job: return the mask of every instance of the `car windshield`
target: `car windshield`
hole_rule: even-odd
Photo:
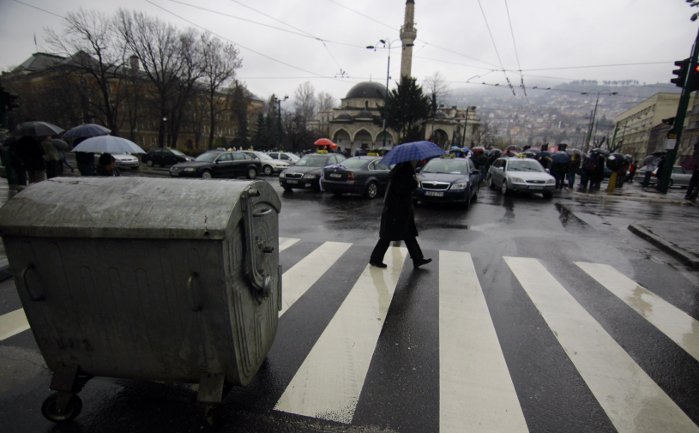
[[[358,158],[350,158],[341,162],[340,165],[344,166],[345,168],[352,169],[361,169],[365,167],[369,161],[370,160]]]
[[[526,172],[543,172],[544,170],[543,168],[537,161],[529,159],[523,159],[521,160],[514,160],[509,162],[507,166],[507,171]]]
[[[205,152],[197,157],[195,160],[197,161],[204,162],[213,162],[215,159],[220,153],[221,152]]]
[[[421,173],[430,173],[453,174],[459,174],[463,175],[468,174],[468,161],[461,159],[432,159],[425,165],[421,171]]]
[[[296,166],[317,167],[323,167],[327,165],[328,156],[324,155],[307,155],[300,159],[296,164]]]
[[[171,152],[177,156],[186,157],[186,155],[180,151],[176,149],[171,149]]]
[[[258,152],[254,154],[261,160],[272,160],[272,158],[268,155],[264,153],[260,152]]]

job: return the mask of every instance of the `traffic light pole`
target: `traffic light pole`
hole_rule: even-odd
[[[692,76],[692,71],[695,71],[697,66],[697,58],[699,55],[699,30],[692,49],[689,66],[679,102],[678,107],[670,137],[675,139],[674,147],[667,152],[660,175],[658,179],[658,189],[661,193],[666,194],[669,187],[672,171],[681,141],[684,122],[692,89],[687,85]]]

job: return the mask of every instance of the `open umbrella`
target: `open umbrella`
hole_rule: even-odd
[[[445,154],[443,150],[434,143],[427,141],[418,141],[401,144],[392,149],[382,158],[382,162],[387,165],[397,164],[403,162],[416,160],[417,161],[428,159]]]
[[[327,138],[318,138],[314,143],[314,145],[319,146],[327,147],[328,149],[333,150],[337,148],[337,144],[336,144],[329,139]]]
[[[59,151],[65,152],[70,151],[70,145],[65,141],[61,139],[53,138],[51,141],[54,147]]]
[[[51,123],[42,121],[27,121],[29,122],[24,122],[18,125],[14,132],[14,135],[19,136],[26,136],[37,137],[58,135],[64,131],[63,129]]]
[[[73,152],[103,153],[118,154],[123,154],[146,153],[141,147],[129,140],[119,137],[106,135],[87,138],[73,149]]]
[[[570,161],[570,156],[564,151],[557,151],[551,155],[551,158],[552,162],[559,164],[568,164]]]
[[[87,138],[96,136],[100,136],[110,134],[111,130],[101,125],[92,123],[87,123],[76,126],[66,131],[63,136],[65,138]]]

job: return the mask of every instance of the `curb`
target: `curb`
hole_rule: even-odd
[[[677,259],[684,264],[694,268],[699,268],[699,258],[693,254],[685,250],[673,243],[669,242],[655,234],[648,228],[638,224],[631,224],[627,227],[631,232],[648,241]]]

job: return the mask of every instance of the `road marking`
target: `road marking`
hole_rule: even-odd
[[[282,308],[279,314],[280,317],[327,271],[351,245],[350,243],[332,242],[329,241],[324,243],[309,254],[283,274],[282,279]]]
[[[529,432],[528,428],[511,378],[498,339],[471,257],[470,253],[439,250],[439,316],[440,432]]]
[[[384,269],[377,268],[367,265],[348,295],[310,352],[275,406],[275,410],[345,423],[351,423],[365,378],[397,284],[402,270],[407,251],[403,248],[390,247],[385,257],[388,267]]]
[[[583,262],[574,263],[648,321],[694,358],[699,360],[699,322],[684,312],[622,274],[609,265]]]
[[[280,237],[279,240],[280,242],[279,247],[279,251],[281,252],[285,250],[293,245],[299,241],[301,239],[295,238],[288,238]]]
[[[619,433],[690,432],[699,432],[699,428],[634,361],[602,327],[545,268],[538,260],[529,258],[505,257],[506,262],[548,325]]]
[[[0,341],[4,340],[22,332],[30,328],[24,310],[20,308],[4,315],[0,316]]]

